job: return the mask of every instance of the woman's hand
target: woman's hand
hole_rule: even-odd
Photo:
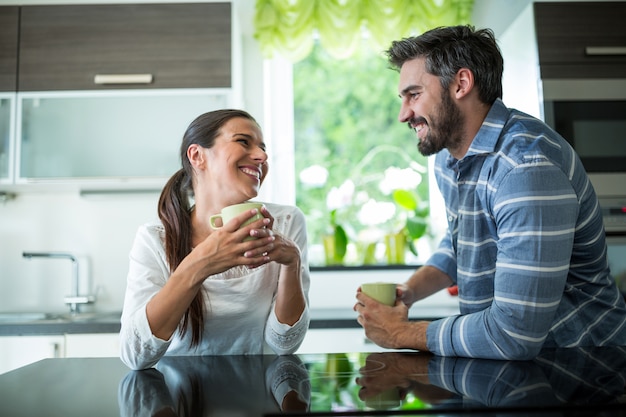
[[[278,233],[275,233],[272,229],[275,220],[264,205],[260,211],[268,222],[266,228],[262,229],[254,229],[250,231],[250,236],[261,238],[272,236],[274,237],[272,248],[263,252],[263,248],[257,248],[244,255],[252,258],[262,256],[264,261],[258,265],[251,265],[251,267],[259,266],[270,261],[273,261],[282,265],[288,266],[299,267],[300,263],[301,255],[299,247],[291,240]]]
[[[243,223],[257,214],[256,210],[251,210],[235,217],[220,228],[215,230],[197,246],[193,250],[183,261],[179,267],[191,267],[196,269],[195,278],[203,280],[208,276],[223,272],[233,267],[238,266],[258,267],[271,261],[268,255],[275,247],[275,236],[268,226],[273,223],[273,219],[265,217],[245,226],[241,227]],[[254,239],[246,240],[247,237],[254,237]]]

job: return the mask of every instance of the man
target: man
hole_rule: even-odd
[[[602,216],[595,192],[578,157],[565,140],[540,120],[504,106],[501,100],[503,61],[492,30],[475,30],[471,25],[433,29],[420,36],[393,42],[387,53],[390,63],[399,70],[400,122],[407,123],[417,134],[419,151],[425,155],[436,154],[435,175],[446,204],[448,230],[438,249],[424,266],[415,271],[406,283],[398,285],[396,305],[392,307],[384,306],[358,290],[355,310],[368,338],[385,348],[411,348],[446,356],[523,360],[534,358],[543,347],[626,345],[626,305],[609,272]],[[429,322],[408,320],[408,309],[415,302],[455,283],[459,288],[460,315]]]

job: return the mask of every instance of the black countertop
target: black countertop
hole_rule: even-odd
[[[154,369],[132,372],[117,358],[82,359],[46,359],[0,376],[0,416],[91,416],[254,416],[288,414],[339,415],[377,414],[382,415],[431,415],[522,416],[529,415],[554,416],[626,416],[626,347],[546,350],[534,361],[501,361],[438,357],[423,353],[404,352],[327,354],[309,354],[286,356],[268,356],[166,357]]]

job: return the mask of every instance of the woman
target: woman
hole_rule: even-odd
[[[209,224],[210,216],[220,213],[223,207],[244,202],[256,197],[268,170],[267,155],[260,126],[248,113],[240,110],[220,110],[202,114],[192,122],[185,133],[180,151],[183,166],[166,184],[161,194],[158,207],[160,221],[144,225],[138,230],[130,255],[130,263],[120,336],[122,361],[132,369],[143,369],[155,365],[163,355],[210,355],[275,353],[290,354],[296,351],[303,339],[309,323],[308,301],[309,275],[307,257],[307,240],[304,217],[299,208],[266,203],[261,210],[264,217],[240,229],[241,225],[256,214],[255,209],[240,215],[215,230]]]

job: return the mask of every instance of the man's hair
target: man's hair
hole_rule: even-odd
[[[391,46],[386,52],[390,65],[398,71],[405,62],[418,58],[425,58],[425,67],[427,72],[439,77],[443,88],[447,89],[457,73],[462,68],[467,68],[473,73],[480,100],[485,103],[491,104],[498,98],[502,98],[502,83],[503,59],[492,30],[488,29],[475,30],[472,25],[460,25],[462,26],[441,27],[430,30],[421,35],[392,42]]]

